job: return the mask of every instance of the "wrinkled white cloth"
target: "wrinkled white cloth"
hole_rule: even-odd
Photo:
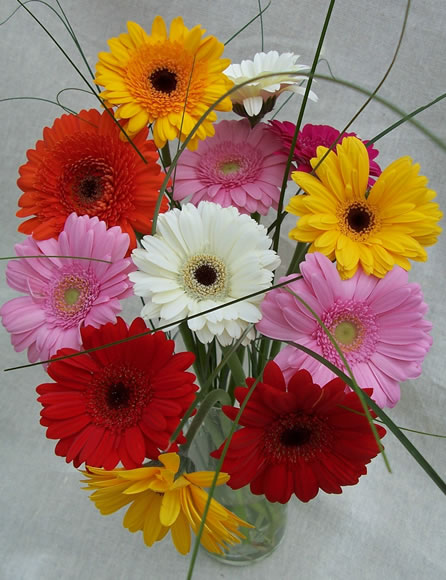
[[[39,408],[34,387],[46,380],[43,370],[37,367],[2,374],[0,416],[0,465],[4,474],[0,479],[0,579],[5,580],[125,580],[168,580],[185,578],[190,558],[177,555],[168,537],[150,549],[145,548],[140,534],[131,534],[121,526],[124,510],[104,519],[79,486],[80,474],[53,453],[55,442],[46,439],[44,430],[39,424]],[[371,463],[368,475],[338,496],[321,493],[309,504],[290,501],[288,530],[283,544],[271,557],[252,567],[236,569],[215,562],[200,554],[194,578],[350,580],[440,580],[446,577],[445,544],[446,498],[390,433],[384,441],[393,474],[389,474],[380,456]],[[181,14],[190,28],[198,23],[224,41],[258,12],[258,1],[200,0],[157,2],[150,0],[109,0],[105,2],[81,0],[60,0],[93,68],[99,51],[107,50],[106,40],[125,31],[126,20],[136,21],[149,31],[153,17],[159,13],[168,21]],[[343,0],[335,6],[323,50],[334,76],[374,90],[390,63],[398,41],[406,4],[405,0]],[[446,235],[429,252],[429,262],[415,265],[410,278],[422,284],[433,325],[434,344],[424,364],[422,378],[402,385],[402,401],[389,414],[398,425],[445,435],[446,302],[444,298]],[[397,60],[379,95],[409,113],[446,91],[445,49],[446,5],[443,0],[414,0]],[[0,28],[0,53],[2,57],[1,97],[32,96],[55,100],[58,91],[66,87],[85,88],[82,80],[37,23],[22,9]],[[13,244],[24,240],[17,230],[17,169],[25,160],[25,153],[61,112],[55,105],[31,100],[0,102],[0,115],[3,138],[0,175],[2,203],[0,240],[2,256],[13,255]],[[293,51],[301,56],[299,62],[311,65],[329,0],[274,0],[264,15],[264,50]],[[381,167],[406,154],[418,162],[445,211],[446,153],[415,127],[405,124],[378,142]],[[308,104],[304,122],[329,124],[341,129],[367,98],[363,94],[320,79],[313,86],[320,102]],[[364,139],[373,137],[398,119],[396,114],[379,103],[371,103],[351,127]],[[254,22],[227,46],[226,54],[237,63],[262,50],[259,21]],[[446,440],[409,433],[409,437],[444,478],[446,462]],[[82,62],[60,21],[42,5],[33,2],[27,5],[47,26],[84,72]],[[446,99],[416,117],[428,130],[445,139]],[[0,329],[2,368],[25,364],[27,355],[14,353],[5,329]],[[76,90],[61,94],[61,102],[76,109],[98,106],[94,98]],[[300,97],[295,96],[277,118],[295,121]],[[291,215],[285,223],[281,255],[290,257],[293,246],[285,237],[294,220]],[[15,0],[1,1],[0,22],[18,7]],[[16,296],[1,276],[1,303]],[[125,317],[129,321],[140,308],[137,299],[133,308],[126,306]],[[320,63],[320,74],[330,74],[325,62]]]

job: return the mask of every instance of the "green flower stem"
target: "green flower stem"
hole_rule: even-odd
[[[287,271],[287,275],[298,272],[300,264],[304,259],[308,249],[308,244],[305,242],[297,242],[295,250],[293,256],[291,260]]]
[[[228,45],[231,41],[235,38],[251,24],[258,18],[261,18],[262,14],[268,9],[271,4],[271,0],[270,0],[266,6],[266,7],[259,11],[260,12],[234,34],[225,42],[224,41],[224,46]]]
[[[186,444],[182,445],[180,449],[182,455],[186,455],[196,434],[206,417],[210,409],[215,406],[216,403],[230,405],[231,401],[228,393],[220,389],[214,389],[209,392],[200,404],[199,408],[186,434],[187,441]]]
[[[161,157],[164,168],[169,168],[172,163],[172,162],[169,145],[169,141],[167,141],[160,151],[160,157]]]
[[[288,177],[296,144],[299,131],[301,126],[316,68],[318,64],[320,55],[333,8],[335,4],[335,0],[330,0],[330,2],[314,57],[311,69],[309,73],[307,82],[294,133],[290,148],[286,167],[283,179],[277,211],[277,216],[282,213],[284,197],[288,181]],[[278,228],[276,227],[273,240],[273,248],[277,253],[280,239],[280,223]]]
[[[195,341],[192,331],[188,328],[187,322],[183,321],[180,325],[180,332],[185,346],[187,350],[195,354],[196,356],[193,366],[199,384],[203,385],[205,381],[205,373],[202,365],[203,363],[203,359],[204,358],[200,357],[199,341]]]
[[[279,340],[273,340],[271,346],[269,357],[270,360],[274,358],[279,352],[281,348],[282,344],[283,343]]]
[[[229,366],[233,380],[234,380],[235,386],[245,385],[245,380],[246,378],[242,363],[236,353],[233,352],[231,356],[228,357],[227,361],[227,365]],[[228,347],[222,347],[223,355],[226,355],[229,349]]]
[[[267,337],[262,337],[260,344],[260,349],[259,364],[263,366],[264,366],[266,362],[268,359],[268,355],[270,348],[270,339],[266,338]]]

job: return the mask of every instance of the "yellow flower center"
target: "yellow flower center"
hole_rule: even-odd
[[[342,233],[355,240],[364,240],[368,238],[371,233],[379,229],[379,220],[375,208],[365,201],[354,201],[342,206],[338,212],[338,216]]]
[[[191,295],[196,299],[203,299],[220,295],[225,291],[227,280],[227,274],[226,267],[222,260],[212,255],[198,254],[189,259],[183,268],[182,273],[182,278],[184,285]]]

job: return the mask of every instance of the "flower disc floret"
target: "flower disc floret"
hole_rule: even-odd
[[[261,315],[259,304],[262,299],[261,294],[233,304],[227,304],[234,300],[267,288],[271,285],[274,269],[281,263],[276,253],[270,249],[271,243],[265,228],[246,215],[242,215],[233,207],[223,208],[216,203],[202,202],[196,207],[190,203],[184,205],[181,210],[174,209],[159,217],[156,235],[142,238],[143,249],[135,249],[131,256],[139,271],[130,273],[130,279],[135,283],[134,293],[145,298],[146,302],[141,314],[146,320],[158,317],[162,324],[175,322],[207,310],[221,306],[217,310],[188,320],[187,324],[201,342],[208,343],[216,336],[222,345],[227,345],[241,336],[250,323],[259,322]],[[248,343],[255,333],[250,330],[244,340]]]
[[[150,36],[135,22],[127,22],[128,32],[109,40],[110,53],[99,53],[99,61],[96,68],[96,83],[105,87],[101,95],[109,105],[117,106],[116,117],[127,121],[125,129],[132,137],[150,123],[154,123],[153,132],[156,145],[161,148],[170,140],[178,138],[183,142],[205,111],[233,85],[223,73],[230,61],[221,57],[224,47],[214,36],[202,37],[205,31],[198,25],[191,29],[185,27],[181,17],[173,19],[168,32],[163,19],[158,15],[153,22]],[[199,140],[214,134],[212,124],[217,119],[216,114],[213,110],[207,116],[187,146],[195,150]],[[230,98],[225,98],[216,106],[216,110],[227,111],[231,109]]]

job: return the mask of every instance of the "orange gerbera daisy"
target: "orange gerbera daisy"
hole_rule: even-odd
[[[124,142],[119,138],[120,130],[108,111],[84,110],[77,115],[63,115],[55,121],[52,127],[43,129],[43,139],[37,142],[35,148],[27,152],[28,162],[20,167],[18,185],[23,192],[18,203],[21,208],[16,215],[20,217],[31,217],[19,226],[18,230],[39,240],[57,237],[62,230],[67,216],[74,212],[80,215],[96,216],[110,227],[117,225],[130,236],[131,241],[129,251],[136,246],[135,230],[143,234],[151,233],[153,215],[164,176],[157,163],[158,155],[153,141],[147,139],[148,130],[144,129],[132,140],[145,159],[145,163],[129,142]],[[167,200],[162,200],[160,212],[168,210]]]
[[[163,19],[158,15],[153,22],[150,36],[135,22],[127,22],[128,32],[108,41],[111,52],[100,52],[97,66],[96,83],[105,87],[101,95],[109,105],[117,106],[116,117],[128,120],[125,131],[132,136],[150,123],[154,123],[153,132],[155,143],[162,148],[167,141],[177,138],[184,140],[207,109],[234,84],[223,72],[230,63],[229,59],[220,58],[225,46],[213,36],[202,38],[205,31],[198,25],[189,30],[184,24],[182,18],[178,17],[173,20],[168,33]],[[205,119],[188,145],[190,149],[196,149],[199,140],[214,135],[213,123],[217,117],[213,110]],[[216,110],[229,111],[233,108],[231,100],[227,97],[217,105]]]

